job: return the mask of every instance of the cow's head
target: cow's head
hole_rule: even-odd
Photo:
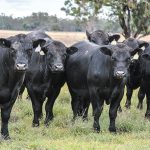
[[[0,38],[0,44],[8,48],[9,52],[10,61],[11,61],[13,65],[14,63],[14,68],[19,71],[26,71],[24,70],[28,69],[28,64],[30,60],[32,52],[32,43],[30,39],[25,36],[27,35],[22,34],[18,34],[18,35],[8,38],[9,39]]]
[[[66,46],[62,43],[58,41],[56,41],[49,39],[45,38],[47,39],[39,39],[33,42],[33,47],[34,47],[36,52],[39,52],[39,54],[44,55],[45,55],[48,67],[51,71],[52,72],[54,73],[59,72],[63,72],[64,70],[64,66],[67,55],[70,55],[76,52],[78,50],[74,48],[66,48]]]
[[[129,64],[130,66],[132,56],[133,56],[138,52],[140,51],[140,48],[133,49],[122,43],[119,43],[115,45],[105,46],[104,46],[100,48],[101,52],[105,54],[110,56],[111,58],[111,62],[113,70],[113,74],[115,78],[120,79],[121,79],[127,76],[128,72]]]
[[[86,35],[89,41],[99,45],[106,45],[110,44],[113,40],[118,41],[120,37],[120,35],[119,34],[115,34],[109,35],[110,34],[103,32],[105,31],[99,30],[97,30],[91,33],[89,33],[86,29]]]
[[[135,39],[136,38],[129,38],[125,40],[124,39],[123,43],[132,48],[135,49],[139,48],[140,49],[138,53],[140,56],[142,54],[143,50],[144,49],[150,45],[147,43],[147,42]]]

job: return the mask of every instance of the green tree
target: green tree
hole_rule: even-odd
[[[118,20],[120,25],[123,30],[123,34],[125,38],[127,38],[131,36],[136,37],[134,38],[138,37],[139,34],[143,33],[143,35],[145,35],[150,34],[150,0],[117,0],[119,1],[113,0],[109,0],[105,5],[111,8],[112,14],[111,12],[111,16],[115,16]]]
[[[66,13],[66,15],[70,15],[75,17],[77,19],[81,21],[83,21],[88,25],[86,26],[91,27],[91,29],[93,29],[95,25],[95,23],[97,20],[97,16],[100,12],[100,10],[104,2],[106,2],[106,0],[66,0],[64,3],[65,6],[60,9]]]
[[[109,15],[107,14],[108,19],[110,19],[118,21],[123,31],[122,33],[125,38],[132,36],[136,38],[140,34],[146,35],[150,33],[150,0],[81,0],[66,0],[64,4],[66,6],[61,9],[61,10],[65,11],[67,15],[70,15],[80,19],[80,20],[84,21],[84,20],[92,22],[92,24],[90,24],[91,27],[94,21],[95,22],[98,16],[98,14],[102,13],[101,10],[102,6],[105,6],[105,9],[112,11]]]

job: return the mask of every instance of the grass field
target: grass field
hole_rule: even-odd
[[[11,140],[7,141],[0,141],[0,150],[142,150],[150,150],[150,122],[144,118],[144,114],[146,109],[145,100],[144,103],[144,110],[140,111],[136,109],[137,101],[137,91],[134,92],[133,97],[133,101],[132,105],[131,110],[127,110],[124,108],[125,96],[122,101],[123,112],[118,114],[116,121],[116,125],[118,129],[118,134],[112,134],[108,132],[109,119],[108,114],[108,110],[109,106],[105,105],[101,118],[101,133],[98,134],[93,132],[92,127],[93,121],[91,107],[89,113],[89,118],[88,122],[82,122],[82,118],[78,118],[73,125],[71,121],[72,117],[72,112],[70,102],[70,97],[66,84],[62,89],[60,94],[55,103],[54,108],[54,115],[55,117],[48,128],[44,127],[44,119],[41,120],[40,127],[36,128],[31,128],[33,114],[32,116],[31,102],[25,99],[27,93],[24,93],[22,100],[18,99],[15,104],[13,108],[9,125]],[[85,38],[85,35],[82,33],[61,33],[49,33],[52,37],[63,41],[66,45],[70,45],[75,42]],[[21,32],[12,32],[1,31],[0,34],[3,38],[5,35],[5,37],[16,34]]]

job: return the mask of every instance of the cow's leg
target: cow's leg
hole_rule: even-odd
[[[83,122],[85,120],[88,120],[88,112],[90,104],[90,100],[88,98],[84,100],[83,107],[83,116],[82,114],[83,118]]]
[[[145,115],[146,118],[150,119],[150,95],[149,90],[147,93],[146,91],[147,103],[147,109]]]
[[[33,100],[32,98],[31,103],[32,101],[32,105],[34,116],[32,124],[33,127],[38,127],[39,125],[39,120],[41,116],[42,105],[40,101],[38,100]]]
[[[109,116],[110,120],[109,131],[112,132],[116,132],[115,120],[116,120],[117,115],[117,111],[119,106],[124,93],[124,89],[120,90],[120,93],[118,94],[114,94],[114,96],[112,98],[109,111]]]
[[[21,101],[23,93],[25,89],[25,84],[23,84],[20,89],[18,97],[18,99],[20,99]]]
[[[7,140],[8,139],[10,139],[9,134],[8,127],[8,123],[10,116],[10,115],[12,108],[13,105],[7,107],[1,108],[1,117],[2,121],[1,132],[3,138]]]
[[[47,126],[48,126],[49,122],[53,119],[54,115],[53,114],[53,107],[54,103],[60,92],[61,88],[62,87],[58,87],[54,88],[50,90],[50,95],[49,93],[48,99],[45,106],[46,116],[44,124]]]
[[[104,100],[99,98],[99,96],[96,89],[93,87],[92,89],[92,87],[89,89],[90,93],[91,100],[93,111],[94,120],[93,127],[96,132],[100,132],[100,128],[99,119],[101,115],[103,108]]]
[[[139,101],[137,107],[137,108],[141,110],[142,108],[143,110],[143,100],[145,96],[145,93],[142,89],[141,87],[138,92],[138,97]]]
[[[132,89],[128,87],[127,86],[127,91],[126,95],[127,99],[125,105],[126,108],[130,109],[131,103],[131,98],[133,93],[133,89]]]
[[[76,118],[78,113],[79,103],[80,105],[80,100],[81,98],[77,96],[72,96],[71,104],[73,113],[73,122]]]
[[[41,96],[37,93],[34,91],[33,91],[31,86],[27,84],[27,87],[26,85],[28,93],[31,99],[33,112],[34,116],[33,118],[32,125],[34,127],[38,127],[39,125],[39,119],[41,115],[42,108],[42,104],[40,98]]]
[[[118,112],[122,112],[121,104],[120,106],[119,104],[118,111]]]
[[[83,116],[84,106],[83,107],[84,103],[84,99],[82,99],[80,100],[77,110],[78,108],[77,113],[78,116]]]

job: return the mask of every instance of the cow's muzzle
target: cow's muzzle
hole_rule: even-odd
[[[59,63],[56,64],[52,66],[54,67],[51,68],[52,72],[63,72],[64,71],[64,67],[63,64]]]
[[[16,69],[20,71],[25,71],[27,69],[27,65],[23,63],[20,63],[16,64]]]
[[[115,77],[119,79],[121,79],[125,77],[126,75],[127,74],[123,71],[116,71],[115,73]]]

